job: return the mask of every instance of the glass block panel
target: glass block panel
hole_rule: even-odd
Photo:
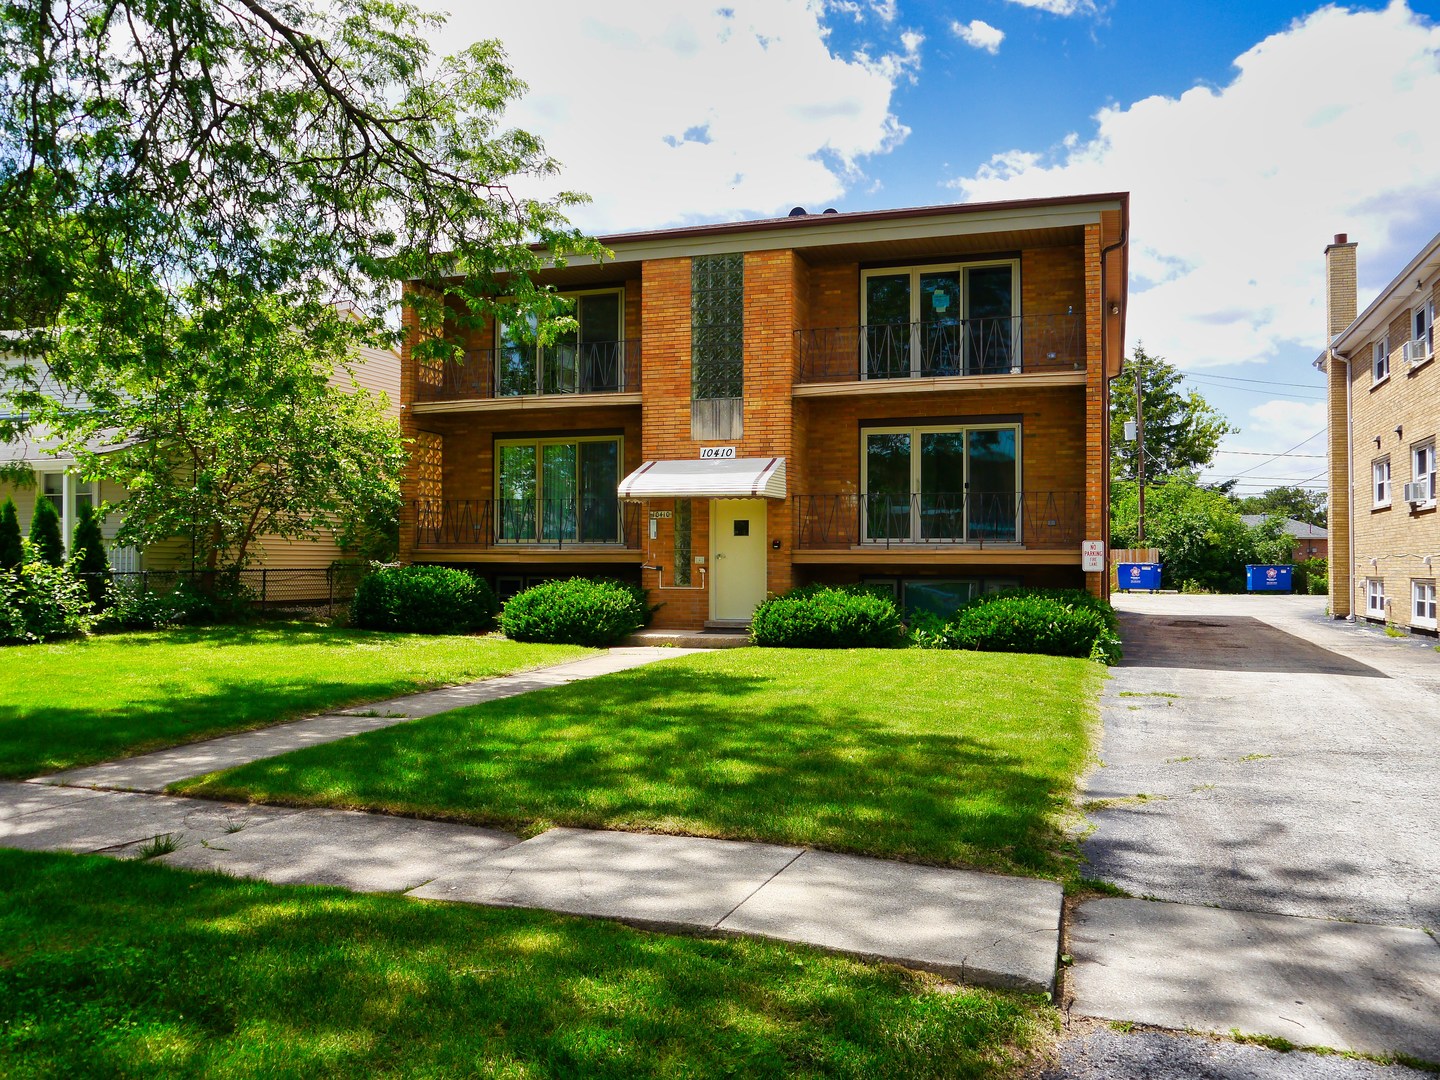
[[[673,583],[678,586],[689,586],[691,582],[692,550],[692,501],[687,499],[675,501],[673,513],[674,548]]]
[[[741,397],[743,390],[743,254],[696,256],[692,261],[692,397],[698,400]]]

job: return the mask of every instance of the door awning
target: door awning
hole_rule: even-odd
[[[786,498],[785,461],[783,457],[739,458],[715,460],[671,460],[647,461],[620,482],[617,492],[621,498],[745,498],[760,497],[782,499]]]

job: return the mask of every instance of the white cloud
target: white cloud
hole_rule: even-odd
[[[1096,134],[1043,152],[1021,148],[997,155],[975,175],[953,181],[967,201],[1127,189],[1132,192],[1130,341],[1143,339],[1151,350],[1187,368],[1268,360],[1284,346],[1307,346],[1312,357],[1324,339],[1323,246],[1339,231],[1360,242],[1361,284],[1373,295],[1440,227],[1440,128],[1433,120],[1440,90],[1440,29],[1397,1],[1381,12],[1325,7],[1250,49],[1236,60],[1237,76],[1223,88],[1197,87],[1176,98],[1158,96],[1098,113]]]
[[[1003,31],[979,19],[975,19],[966,25],[955,20],[951,22],[951,31],[964,42],[972,47],[986,51],[993,55],[997,54],[1005,35]]]
[[[820,210],[861,178],[861,164],[868,156],[886,153],[909,134],[891,109],[896,83],[916,77],[923,37],[912,31],[882,30],[887,44],[840,57],[829,47],[824,15],[839,6],[819,0],[680,0],[657,7],[651,0],[608,0],[607,4],[554,0],[539,19],[533,6],[514,4],[460,5],[443,32],[440,48],[448,52],[481,37],[498,38],[531,92],[511,108],[506,121],[540,136],[564,168],[558,188],[586,191],[594,202],[571,215],[579,226],[598,232],[777,213],[797,204]],[[867,0],[855,10],[893,21],[894,3]]]
[[[1092,14],[1096,12],[1097,8],[1094,0],[1009,0],[1009,2],[1033,9],[1038,9],[1059,16],[1070,16],[1078,14]]]

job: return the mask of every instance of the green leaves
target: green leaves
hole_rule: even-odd
[[[1121,374],[1112,381],[1110,413],[1113,479],[1135,480],[1138,458],[1135,441],[1124,439],[1124,423],[1136,420],[1136,384],[1138,378],[1142,396],[1146,478],[1159,479],[1209,465],[1223,437],[1238,431],[1196,391],[1184,389],[1182,373],[1165,359],[1148,355],[1139,344]]]

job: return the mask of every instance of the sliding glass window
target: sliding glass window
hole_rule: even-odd
[[[498,539],[511,542],[553,542],[612,543],[620,540],[617,489],[621,457],[621,439],[611,436],[563,439],[509,440],[496,445],[496,514]]]
[[[573,304],[577,328],[558,337],[551,345],[539,345],[533,320],[499,324],[497,334],[496,367],[496,391],[499,396],[604,392],[624,390],[623,294],[619,289],[565,295]]]
[[[1005,373],[1021,367],[1015,321],[1019,314],[1019,262],[1014,260],[970,264],[869,270],[862,273],[863,373],[869,379]]]
[[[987,540],[1015,542],[1019,540],[1019,427],[1012,425],[865,428],[862,432],[862,477],[864,533],[866,541],[959,542]]]

